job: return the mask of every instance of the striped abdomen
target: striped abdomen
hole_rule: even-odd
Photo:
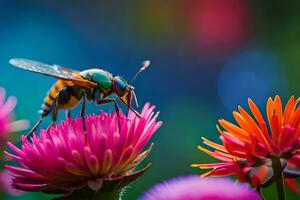
[[[48,115],[51,111],[54,105],[54,102],[58,96],[58,93],[66,87],[69,86],[73,86],[74,84],[70,81],[58,80],[51,88],[48,93],[44,100],[44,104],[43,102],[42,107],[41,113],[43,117],[44,116]]]

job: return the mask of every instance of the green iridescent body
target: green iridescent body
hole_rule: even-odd
[[[82,77],[95,83],[97,83],[97,86],[105,93],[109,93],[112,89],[113,83],[113,78],[112,74],[106,71],[99,69],[87,69],[89,70],[85,70],[79,73],[81,77]]]
[[[112,77],[114,76],[110,73],[104,70],[100,69],[90,69],[82,71],[78,74],[85,79],[95,83],[97,84],[97,88],[95,89],[99,89],[102,95],[100,98],[104,98],[114,93],[118,96],[121,97],[125,95],[127,93],[131,86],[128,84],[126,80],[118,76]],[[93,99],[96,100],[98,99]]]

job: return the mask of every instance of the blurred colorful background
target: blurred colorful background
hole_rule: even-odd
[[[187,174],[199,174],[204,172],[190,167],[191,163],[207,162],[211,158],[197,150],[196,146],[201,143],[201,136],[219,142],[215,125],[219,118],[232,119],[231,113],[239,105],[246,106],[248,97],[251,97],[262,109],[268,97],[278,94],[286,101],[291,95],[299,95],[300,59],[300,23],[300,1],[287,1],[205,0],[161,0],[143,1],[135,0],[121,1],[95,0],[83,1],[75,0],[55,1],[51,0],[35,1],[0,0],[0,87],[5,87],[7,95],[17,97],[18,101],[15,111],[16,119],[29,119],[32,125],[39,118],[38,111],[45,95],[56,79],[20,70],[9,65],[8,60],[14,57],[24,57],[79,70],[97,67],[102,68],[130,80],[144,59],[151,59],[151,67],[135,81],[135,88],[141,105],[148,101],[156,105],[161,112],[160,119],[165,123],[152,140],[156,145],[148,159],[154,166],[142,177],[128,188],[124,200],[136,199],[144,191],[156,183],[171,177]],[[1,199],[40,199],[51,199],[52,195],[26,193],[18,197],[5,194]],[[99,107],[89,104],[88,109],[90,113],[102,110],[114,110],[111,106]],[[267,198],[275,199],[272,187],[264,192]],[[20,139],[20,135],[28,131],[24,131],[14,135],[16,144]],[[50,121],[49,119],[44,121],[41,127],[46,128]],[[288,191],[288,199],[298,198]],[[72,113],[74,117],[79,115],[78,109]],[[65,117],[61,112],[60,117]]]

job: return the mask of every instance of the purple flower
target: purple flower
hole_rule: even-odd
[[[83,130],[81,118],[67,120],[56,126],[52,126],[46,130],[41,130],[39,136],[34,135],[31,143],[23,137],[21,149],[8,142],[8,145],[15,155],[5,152],[7,156],[18,162],[21,167],[7,165],[6,169],[10,170],[13,174],[13,186],[18,189],[26,191],[40,191],[50,193],[59,193],[70,194],[74,191],[79,191],[87,188],[93,190],[93,196],[99,189],[108,190],[108,188],[120,189],[125,186],[145,172],[147,167],[140,171],[134,171],[135,167],[149,154],[152,146],[147,150],[143,151],[146,144],[161,125],[161,122],[157,122],[158,113],[154,113],[155,106],[151,106],[146,104],[141,113],[141,118],[138,118],[131,110],[127,116],[121,113],[119,118],[117,113],[107,114],[103,112],[99,115],[93,115],[85,117],[87,132]],[[119,132],[118,121],[120,125],[121,130]]]
[[[191,176],[180,177],[169,180],[158,184],[142,195],[138,200],[242,200],[259,200],[261,199],[258,193],[245,184],[237,184],[233,182],[229,179],[215,178],[201,178],[196,175]]]

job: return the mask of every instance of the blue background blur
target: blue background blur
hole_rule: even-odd
[[[299,11],[300,1],[282,1],[206,0],[162,1],[157,0],[99,1],[94,0],[84,1],[73,0],[57,1],[34,1],[0,0],[0,86],[6,88],[7,94],[17,96],[18,102],[15,113],[18,118],[28,118],[33,124],[38,117],[37,112],[48,89],[56,79],[23,71],[8,65],[8,59],[15,57],[23,57],[61,65],[66,67],[80,70],[95,67],[99,67],[130,80],[144,59],[152,60],[150,68],[136,80],[135,87],[141,105],[148,101],[156,105],[161,112],[160,119],[165,123],[154,137],[155,147],[148,159],[153,165],[146,175],[133,184],[126,192],[125,200],[135,199],[145,190],[154,184],[167,178],[187,174],[198,174],[202,171],[189,167],[192,162],[208,162],[210,158],[197,150],[196,146],[201,142],[201,135],[218,142],[218,134],[214,127],[218,118],[232,119],[231,112],[239,105],[246,106],[247,98],[251,97],[262,109],[268,97],[278,94],[286,101],[292,94],[299,95],[300,88],[299,81],[300,40]],[[13,197],[5,196],[5,199],[50,199],[48,195],[28,193],[21,197]],[[89,104],[89,112],[96,112],[100,109],[112,110],[112,107],[99,108]],[[50,121],[45,120],[41,127],[46,127]],[[267,196],[272,197],[272,189],[268,189]],[[78,116],[78,110],[72,113]]]

